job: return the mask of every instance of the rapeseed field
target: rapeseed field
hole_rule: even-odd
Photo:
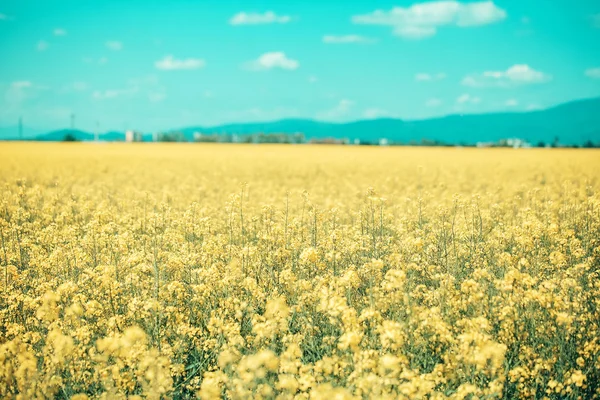
[[[262,398],[291,399],[587,399],[600,396],[600,152],[592,150],[245,145],[2,143],[0,155],[0,397],[8,399],[57,398],[61,399]]]

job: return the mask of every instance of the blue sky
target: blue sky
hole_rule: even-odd
[[[600,2],[596,0],[448,1],[359,1],[325,0],[310,2],[277,1],[89,0],[0,0],[0,126],[13,126],[21,115],[27,125],[50,130],[68,126],[70,113],[75,113],[77,128],[106,130],[131,128],[149,131],[196,125],[272,120],[295,117],[334,121],[346,121],[384,116],[418,119],[455,113],[476,113],[544,108],[570,100],[600,95]]]

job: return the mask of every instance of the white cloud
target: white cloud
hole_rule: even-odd
[[[37,50],[40,51],[46,51],[49,46],[48,42],[44,41],[45,40],[40,40],[37,44]]]
[[[375,39],[359,35],[351,34],[353,35],[327,35],[323,36],[323,42],[329,44],[348,44],[352,43],[359,44],[369,44],[377,42]]]
[[[267,24],[278,23],[283,24],[287,23],[291,21],[291,17],[286,15],[278,15],[272,11],[268,11],[264,13],[251,13],[241,12],[234,15],[228,22],[232,25],[248,25]]]
[[[521,19],[521,23],[525,25],[529,24],[530,22],[530,18],[526,16],[523,16]]]
[[[109,60],[105,57],[102,57],[97,60],[91,57],[84,57],[83,56],[82,61],[87,64],[92,64],[96,63],[100,65],[103,65],[107,63],[108,61]]]
[[[412,39],[417,39],[429,37],[435,35],[439,27],[448,26],[466,27],[490,24],[505,19],[507,14],[504,10],[495,5],[493,1],[485,1],[469,3],[463,3],[452,0],[443,0],[420,3],[416,3],[409,7],[395,7],[388,11],[376,10],[367,14],[353,16],[352,21],[356,24],[383,25],[392,27],[394,35]]]
[[[505,106],[510,107],[514,107],[518,105],[519,104],[517,100],[515,99],[509,99],[505,102]]]
[[[536,84],[546,82],[552,79],[552,76],[543,72],[537,71],[526,64],[516,64],[504,71],[486,71],[481,74],[469,75],[464,78],[461,83],[465,86],[476,87],[507,87],[513,85]]]
[[[5,14],[1,13],[0,14],[0,21],[4,20],[5,21],[13,20],[14,18]]]
[[[23,88],[32,87],[33,85],[31,81],[13,81],[10,86],[14,88]]]
[[[56,92],[62,94],[66,93],[81,92],[85,91],[89,89],[89,85],[85,82],[81,81],[75,81],[69,83],[65,85]]]
[[[317,119],[324,120],[340,120],[347,116],[355,104],[353,101],[346,99],[342,99],[332,108],[323,112],[317,114]]]
[[[312,84],[316,83],[318,80],[318,78],[316,76],[312,75],[308,77],[308,82]]]
[[[595,67],[597,68],[590,68],[585,71],[585,75],[590,78],[595,79],[600,79],[600,67]]]
[[[138,87],[141,86],[145,86],[152,87],[158,85],[159,81],[158,75],[154,74],[149,74],[144,76],[128,79],[127,84],[130,86]]]
[[[5,94],[5,100],[12,106],[18,107],[25,99],[32,96],[32,92],[35,87],[32,82],[27,80],[21,81],[15,81],[10,84]]]
[[[134,86],[123,89],[115,89],[101,90],[97,90],[92,93],[92,98],[97,100],[101,100],[110,99],[126,95],[130,95],[134,94],[138,92],[138,88]]]
[[[533,104],[529,104],[526,108],[526,110],[531,111],[535,111],[543,109],[543,107],[542,106],[538,104],[532,103]]]
[[[108,99],[117,97],[121,94],[120,90],[105,90],[103,91],[97,90],[93,92],[92,97],[95,99]]]
[[[165,99],[166,97],[167,96],[163,93],[159,92],[152,92],[148,94],[148,97],[149,101],[154,102],[159,102]]]
[[[393,114],[391,113],[387,110],[376,108],[368,108],[370,109],[366,109],[363,113],[363,117],[367,119],[374,119],[388,117],[393,117]]]
[[[432,99],[428,99],[425,104],[427,106],[425,107],[434,108],[439,106],[443,103],[442,102],[440,99],[436,98],[430,98]]]
[[[446,78],[446,74],[444,73],[431,74],[427,73],[417,73],[415,76],[415,80],[418,81],[422,82],[427,81],[434,81],[441,80]]]
[[[600,28],[600,13],[592,15],[590,17],[592,24],[595,28]]]
[[[64,29],[60,28],[56,28],[53,30],[53,34],[56,36],[65,36],[67,35],[67,31]]]
[[[251,70],[259,71],[260,70],[268,70],[278,68],[286,70],[294,70],[299,67],[299,63],[297,60],[291,59],[286,56],[284,52],[269,52],[263,54],[256,60],[250,62],[246,64],[246,67]]]
[[[167,55],[162,59],[155,62],[155,68],[162,70],[191,70],[203,68],[207,63],[202,59],[191,58],[183,59],[176,59],[171,55]]]
[[[0,89],[3,93],[4,101],[0,110],[0,117],[5,118],[15,118],[20,115],[25,111],[32,112],[31,106],[34,104],[27,104],[29,100],[37,97],[40,93],[42,91],[49,89],[48,87],[37,84],[29,80],[20,80],[4,84],[0,83]],[[0,96],[0,103],[2,99]]]
[[[77,82],[73,82],[72,85],[73,90],[79,91],[83,91],[87,89],[88,87],[87,83],[86,82],[76,81]]]
[[[115,51],[119,51],[123,49],[123,45],[122,42],[118,41],[107,41],[105,44],[108,49]]]
[[[144,96],[151,102],[155,103],[163,101],[167,96],[165,87],[160,82],[158,74],[148,74],[138,77],[127,79],[127,86],[125,90],[120,91],[119,95],[123,94]]]
[[[456,99],[456,102],[460,104],[477,104],[481,102],[481,98],[472,96],[469,94],[463,94]]]

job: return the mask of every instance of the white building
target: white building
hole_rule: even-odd
[[[125,141],[129,143],[134,142],[141,142],[142,140],[142,134],[139,132],[138,132],[131,130],[127,130],[125,134]]]

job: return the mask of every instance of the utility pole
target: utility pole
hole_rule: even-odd
[[[22,117],[19,117],[19,140],[23,141],[23,124]]]

